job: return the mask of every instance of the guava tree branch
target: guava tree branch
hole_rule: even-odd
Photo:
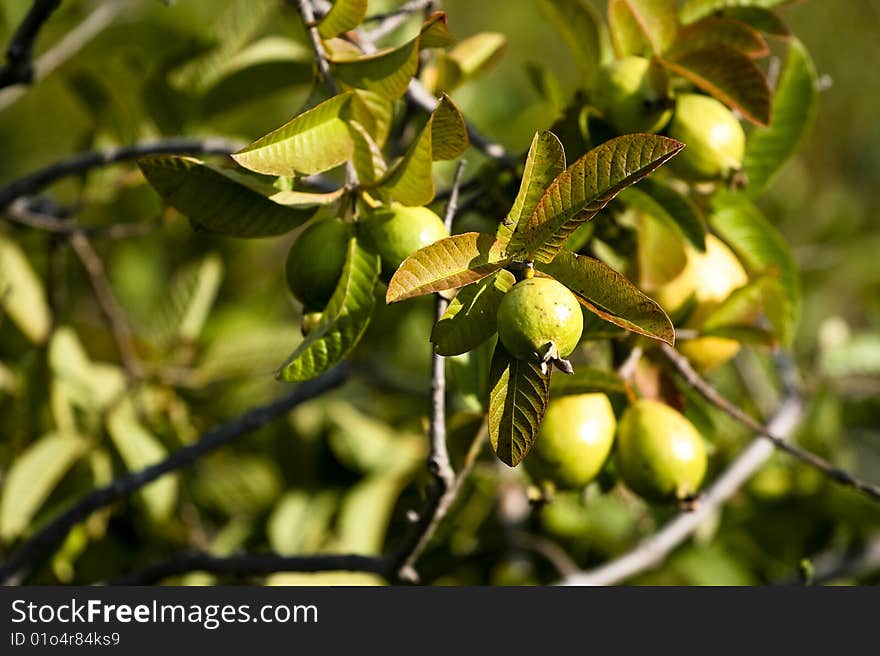
[[[42,27],[61,4],[61,0],[33,0],[32,5],[17,29],[6,51],[6,64],[0,71],[0,88],[18,84],[28,84],[32,82],[34,77],[33,54],[35,42]]]
[[[837,467],[828,461],[815,454],[789,442],[785,436],[780,436],[768,426],[765,426],[725,398],[709,383],[698,374],[684,356],[672,347],[663,344],[662,350],[663,354],[685,381],[709,402],[752,431],[771,442],[776,448],[787,453],[802,462],[816,469],[840,485],[850,487],[875,500],[880,501],[880,486],[862,481],[850,473]]]
[[[0,188],[0,211],[18,198],[36,193],[56,181],[68,176],[81,174],[95,168],[138,159],[147,155],[162,154],[201,155],[229,155],[243,147],[242,143],[220,138],[195,139],[185,138],[170,138],[156,141],[80,153],[27,175]]]
[[[139,237],[146,235],[158,228],[160,224],[155,222],[119,223],[106,225],[88,226],[79,225],[74,221],[33,210],[27,199],[20,198],[7,207],[5,216],[9,221],[31,228],[61,235],[83,234],[90,238],[104,238],[112,240],[118,240]]]
[[[364,33],[365,38],[374,43],[389,35],[402,25],[409,17],[416,13],[428,10],[436,4],[436,0],[410,0],[396,9],[385,13],[368,16],[363,23],[379,23],[376,27]]]
[[[323,554],[298,556],[285,556],[275,553],[240,554],[224,557],[220,557],[205,553],[188,552],[175,555],[163,561],[113,581],[111,585],[148,585],[157,583],[170,576],[177,576],[196,571],[233,576],[243,578],[283,572],[317,572],[340,571],[374,573],[387,578],[388,563],[386,559],[376,556]]]
[[[335,95],[340,91],[332,76],[330,70],[327,54],[317,27],[317,21],[315,15],[314,8],[310,0],[297,0],[298,9],[310,39],[319,76],[331,95]]]
[[[240,416],[205,433],[198,441],[173,453],[165,459],[153,465],[117,478],[106,486],[94,490],[86,495],[24,543],[0,568],[0,583],[9,583],[27,568],[32,568],[40,564],[55,551],[75,525],[89,517],[92,513],[125,498],[160,477],[192,464],[205,455],[240,438],[283,416],[295,407],[340,385],[348,378],[349,370],[345,365],[340,365],[322,376],[299,385],[292,391],[269,403],[249,410]]]
[[[13,80],[7,85],[0,85],[0,111],[12,104],[25,94],[27,87],[19,83],[26,82],[31,83],[45,79],[52,72],[76,54],[87,44],[111,24],[128,4],[127,0],[106,0],[55,45],[32,63],[33,42],[31,42],[26,62],[17,65],[18,67],[29,66],[29,80]],[[44,0],[33,4],[50,4]],[[56,0],[57,5],[61,0]]]
[[[615,585],[660,565],[676,548],[690,537],[716,510],[722,506],[749,480],[774,452],[774,444],[764,438],[763,433],[768,432],[780,439],[787,439],[794,431],[802,418],[803,410],[802,401],[796,393],[790,391],[766,428],[762,427],[761,436],[757,436],[734,461],[700,496],[696,508],[682,513],[629,552],[594,569],[567,576],[562,581],[562,585],[600,586]]]
[[[432,379],[431,412],[429,429],[430,447],[427,467],[433,479],[427,491],[425,504],[399,548],[395,559],[397,576],[403,581],[418,582],[418,575],[414,567],[416,562],[426,547],[439,523],[445,515],[457,494],[456,477],[450,462],[447,443],[445,394],[446,396],[445,358],[434,352],[432,359]],[[459,186],[465,162],[459,161],[445,215],[445,224],[450,232],[457,209]],[[438,294],[435,301],[436,320],[440,320],[448,308],[448,302]]]

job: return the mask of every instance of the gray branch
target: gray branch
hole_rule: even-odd
[[[0,89],[17,84],[30,84],[34,78],[33,54],[35,43],[41,29],[61,3],[61,0],[33,0],[31,7],[16,31],[6,52],[6,64],[0,71]]]

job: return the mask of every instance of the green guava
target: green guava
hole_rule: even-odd
[[[441,218],[428,208],[417,206],[411,207],[394,203],[389,206],[385,206],[367,211],[359,223],[361,234],[372,249],[381,256],[382,264],[382,277],[388,281],[403,261],[414,252],[438,240],[449,236],[449,232]]]
[[[286,262],[286,275],[288,286],[293,294],[309,312],[324,310],[339,280],[344,265],[349,242],[353,234],[353,226],[335,218],[317,221],[301,233],[290,249]]]
[[[729,179],[742,168],[746,140],[744,131],[739,121],[727,107],[714,98],[697,94],[681,94],[677,97],[675,112],[669,127],[669,136],[686,144],[681,153],[670,161],[670,168],[683,179],[693,182],[704,182]]]
[[[604,114],[606,119],[621,133],[658,132],[666,126],[672,116],[672,108],[668,75],[662,67],[646,58],[630,56],[609,63],[601,67],[597,76],[594,100],[595,104]]]

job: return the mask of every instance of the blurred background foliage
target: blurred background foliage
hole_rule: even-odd
[[[283,262],[292,237],[242,242],[193,232],[183,218],[164,207],[133,166],[117,166],[66,179],[45,192],[50,207],[76,211],[83,225],[153,222],[160,228],[134,240],[95,240],[112,286],[132,324],[137,352],[148,365],[149,381],[122,402],[126,377],[81,267],[59,238],[0,221],[0,252],[5,274],[30,291],[23,309],[8,303],[0,329],[0,559],[34,530],[91,488],[189,443],[203,431],[283,392],[271,374],[299,339],[299,311],[284,285]],[[186,548],[222,554],[271,549],[287,554],[326,552],[379,553],[401,536],[423,485],[432,302],[423,300],[381,308],[354,358],[355,376],[345,387],[322,398],[85,522],[74,530],[49,565],[32,574],[30,582],[92,583],[116,577]],[[812,1],[785,7],[782,15],[811,51],[823,81],[819,119],[810,140],[761,203],[791,244],[803,275],[805,303],[795,354],[812,401],[798,438],[802,444],[870,480],[880,480],[880,202],[880,124],[876,119],[880,90],[873,82],[880,57],[880,0]],[[249,142],[297,113],[310,91],[311,61],[297,14],[288,8],[239,17],[233,29],[219,25],[217,0],[131,1],[115,22],[45,80],[18,99],[0,90],[0,185],[79,151],[174,135],[224,136]],[[426,582],[448,584],[526,584],[558,579],[545,540],[561,545],[582,568],[623,553],[675,513],[650,507],[618,486],[598,484],[539,505],[528,502],[525,476],[484,456],[419,568]],[[793,580],[804,557],[832,564],[880,540],[880,508],[778,454],[740,494],[664,565],[634,582],[658,584],[752,584]],[[506,36],[507,50],[494,66],[452,92],[456,103],[481,131],[520,153],[536,131],[552,125],[585,76],[536,2],[488,3],[446,0],[450,29],[459,38],[486,30]],[[774,407],[769,357],[750,351],[712,376],[722,392],[759,410]],[[460,358],[453,364],[452,452],[458,464],[479,426],[472,373]],[[751,436],[718,412],[693,398],[687,412],[713,445],[712,470],[718,473]],[[71,0],[45,25],[37,48],[43,52],[81,22],[99,2]],[[276,583],[377,583],[371,575],[307,574],[269,576]],[[6,43],[30,2],[0,0],[0,42]],[[837,582],[878,582],[880,563],[836,576]],[[462,226],[498,221],[480,206],[461,218]],[[483,205],[505,209],[512,191],[501,187]],[[608,361],[607,347],[598,342],[584,347],[593,362]],[[468,173],[483,170],[480,154],[470,150]],[[176,581],[197,584],[220,580],[194,573]],[[396,3],[370,0],[370,13],[386,11]],[[416,18],[395,36],[401,40],[418,29]],[[452,165],[439,171],[448,183]]]

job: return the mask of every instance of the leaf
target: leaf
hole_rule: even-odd
[[[779,37],[786,38],[791,35],[790,31],[787,26],[779,16],[771,10],[758,7],[732,7],[724,10],[724,16],[739,20],[764,33]]]
[[[583,306],[603,319],[628,330],[673,345],[675,336],[674,327],[668,316],[658,304],[638,290],[629,280],[599,260],[562,250],[552,262],[538,265],[538,269],[566,286],[576,295]]]
[[[589,87],[592,83],[595,73],[604,57],[603,49],[603,32],[604,24],[601,16],[589,0],[540,0],[540,7],[554,28],[559,32],[579,67],[582,77]]]
[[[164,303],[156,310],[159,326],[160,340],[167,344],[177,339],[191,343],[198,339],[219,289],[223,274],[223,263],[218,255],[212,254],[184,268],[176,274],[170,285]]]
[[[448,306],[447,310],[432,330],[431,339],[437,353],[444,356],[451,356],[465,353],[479,346],[496,332],[496,318],[498,307],[504,295],[516,282],[515,277],[508,271],[502,270],[482,280],[462,288]]]
[[[674,40],[677,29],[677,21],[674,0],[610,0],[608,6],[608,17],[612,43],[619,58],[632,55],[643,56],[662,53]]]
[[[87,441],[76,436],[51,433],[38,439],[13,461],[5,477],[3,484],[2,504],[0,502],[0,538],[8,542],[22,534],[31,524],[33,517],[65,474],[86,450],[88,445]]]
[[[766,75],[749,56],[725,44],[717,44],[697,50],[689,50],[679,54],[672,58],[661,58],[660,62],[672,72],[685,78],[704,91],[741,113],[744,118],[758,125],[765,126],[770,122],[771,100],[771,92]]]
[[[324,207],[334,204],[342,199],[346,191],[344,186],[334,191],[322,193],[317,193],[292,190],[285,190],[279,191],[269,197],[275,203],[295,208]]]
[[[755,7],[765,9],[771,9],[791,2],[794,0],[686,0],[680,10],[679,15],[681,22],[686,25],[697,21],[705,17],[725,9],[740,7]]]
[[[107,429],[115,447],[128,470],[133,472],[145,468],[165,459],[167,452],[165,448],[140,422],[132,400],[128,398],[119,403],[107,416]],[[178,477],[172,474],[164,476],[142,488],[139,494],[151,519],[156,522],[168,521],[176,505],[178,491],[177,487]]]
[[[777,281],[774,276],[762,275],[735,290],[703,320],[700,326],[700,334],[705,335],[731,338],[743,341],[773,346],[773,335],[758,327],[758,322],[763,313],[772,313]]]
[[[792,38],[788,51],[788,56],[774,96],[771,124],[768,128],[752,130],[747,138],[744,168],[748,183],[746,193],[751,197],[756,197],[770,184],[776,175],[797,152],[813,125],[817,114],[818,106],[817,74],[810,56],[800,41]]]
[[[616,373],[600,369],[578,367],[572,375],[554,377],[551,384],[551,397],[556,398],[567,395],[576,395],[594,393],[618,393],[622,394],[626,392],[626,387],[624,382]]]
[[[386,297],[388,303],[398,302],[421,295],[457,288],[476,282],[503,268],[510,260],[505,256],[503,247],[491,236],[481,233],[471,232],[451,236],[437,241],[415,252],[404,260],[389,282]]]
[[[619,136],[589,151],[555,179],[542,196],[537,206],[527,220],[518,222],[507,250],[510,256],[546,262],[552,260],[570,234],[581,224],[590,220],[622,190],[648,175],[674,156],[685,146],[681,142],[664,137],[645,134]]]
[[[372,138],[365,128],[352,119],[348,124],[354,146],[354,151],[352,162],[360,184],[369,185],[376,183],[386,172],[387,166],[380,148]]]
[[[794,259],[784,238],[769,222],[755,205],[740,195],[725,193],[716,195],[710,222],[721,238],[729,244],[753,275],[770,274],[777,279],[780,293],[773,303],[768,304],[768,316],[782,344],[788,346],[794,338],[801,311],[801,290],[799,276]]]
[[[368,252],[353,238],[349,243],[346,261],[339,281],[318,325],[299,346],[280,368],[279,377],[288,382],[298,382],[311,379],[328,370],[348,355],[357,344],[369,324],[374,304],[374,294],[380,270],[380,256]]]
[[[368,5],[368,0],[335,0],[330,10],[318,24],[318,31],[321,37],[327,39],[335,37],[341,34],[352,30],[359,26],[366,16]]]
[[[396,162],[376,187],[377,194],[387,202],[395,201],[408,206],[425,205],[434,199],[435,191],[432,170],[432,161],[451,159],[459,156],[468,146],[467,130],[463,116],[448,96],[444,95],[419,135],[410,146],[404,156]]]
[[[283,555],[290,555],[316,552],[322,544],[338,503],[337,492],[330,490],[312,493],[301,490],[294,490],[281,497],[267,522],[267,536],[273,550]]]
[[[499,342],[496,347],[491,366],[488,417],[489,438],[493,450],[499,459],[510,467],[516,466],[530,450],[536,439],[549,401],[550,371],[542,373],[540,364],[514,359]]]
[[[529,150],[518,194],[510,211],[497,230],[497,239],[505,246],[509,243],[514,231],[521,220],[527,219],[534,211],[547,188],[566,168],[565,152],[559,139],[551,132],[545,131],[535,134]]]
[[[360,124],[380,147],[385,145],[388,137],[393,117],[393,102],[375,93],[364,90],[355,90],[349,109],[350,119]]]
[[[454,44],[455,40],[453,36],[448,29],[448,25],[447,14],[442,11],[435,11],[426,19],[422,26],[419,37],[419,49],[446,48]]]
[[[448,51],[438,62],[438,76],[436,89],[448,92],[483,72],[495,64],[503,55],[507,45],[507,39],[505,35],[495,32],[481,32],[461,41]]]
[[[270,175],[293,177],[296,173],[315,174],[331,169],[350,159],[353,152],[353,146],[345,120],[345,113],[353,97],[353,92],[343,92],[302,113],[287,123],[252,143],[232,156],[235,161],[243,167],[259,173]]]
[[[0,234],[0,321],[4,315],[9,317],[29,340],[36,344],[43,344],[48,339],[51,328],[52,318],[43,283],[31,266],[24,252],[19,245],[8,236]]]
[[[167,203],[185,215],[198,227],[207,231],[234,237],[251,238],[281,235],[304,223],[314,214],[314,209],[292,209],[276,203],[255,188],[256,184],[190,157],[172,156],[152,156],[139,160],[138,164],[145,177]]]
[[[710,16],[684,28],[679,32],[675,41],[667,53],[668,57],[674,58],[684,52],[704,49],[717,45],[726,45],[753,58],[764,57],[770,53],[768,43],[759,32],[745,22],[732,18],[726,17]]]
[[[706,226],[704,217],[695,203],[672,187],[648,178],[635,186],[624,190],[620,195],[620,200],[629,206],[649,214],[658,219],[681,235],[700,251],[705,251]]]

